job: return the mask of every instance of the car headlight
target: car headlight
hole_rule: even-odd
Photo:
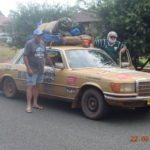
[[[122,83],[124,84],[118,83],[111,83],[111,88],[113,92],[120,93],[131,93],[135,92],[135,84],[131,83]]]

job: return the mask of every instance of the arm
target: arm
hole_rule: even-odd
[[[121,53],[124,53],[127,49],[126,45],[120,42],[119,41],[120,47],[119,45],[120,49],[119,47]]]
[[[29,42],[27,42],[24,49],[23,57],[25,65],[27,69],[27,73],[29,74],[33,74],[33,72],[29,64],[29,60],[28,57],[30,54],[30,49],[31,47]]]
[[[24,56],[23,59],[24,57],[24,62],[26,66],[27,70],[28,75],[29,74],[33,74],[32,70],[29,64],[28,58],[25,54]]]
[[[93,47],[104,49],[103,46],[104,40],[102,39],[96,39],[93,44],[95,46]]]
[[[55,66],[54,65],[50,57],[46,54],[46,59],[45,57],[46,61],[46,65],[47,64],[51,66]]]
[[[54,66],[54,65],[51,59],[48,55],[46,47],[45,48],[45,61],[46,65]]]
[[[121,51],[119,52],[124,53],[127,49],[127,47],[125,46],[119,50]]]

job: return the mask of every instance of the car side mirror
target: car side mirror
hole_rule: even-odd
[[[64,64],[62,63],[55,63],[55,68],[62,69],[64,69]]]

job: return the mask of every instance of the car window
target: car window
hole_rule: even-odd
[[[22,56],[23,50],[22,48],[21,50],[17,51],[17,54],[12,58],[11,63],[15,63],[16,64],[19,60],[17,59],[20,59],[21,54]]]
[[[17,64],[24,64],[23,56],[22,55],[16,63]]]
[[[70,50],[66,51],[66,56],[70,67],[73,68],[78,68],[95,67],[104,67],[108,66],[108,67],[112,66],[116,66],[116,64],[108,55],[104,53],[99,50],[89,49],[79,49],[75,50]]]
[[[47,53],[48,53],[48,57],[50,57],[53,63],[53,64],[58,63],[62,63],[63,62],[62,59],[61,55],[59,51],[52,50],[48,50]]]

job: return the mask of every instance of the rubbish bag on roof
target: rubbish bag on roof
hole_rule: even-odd
[[[71,29],[70,33],[71,33],[72,36],[76,36],[81,35],[81,33],[80,29],[76,27],[76,28]]]
[[[45,32],[51,33],[52,35],[52,33],[56,33],[56,29],[58,25],[58,21],[51,21],[53,22],[44,23],[38,27],[40,28],[39,29]]]
[[[61,30],[68,31],[72,28],[72,20],[70,18],[64,17],[65,18],[60,18],[59,20],[59,24],[58,28]]]
[[[48,32],[52,34],[61,33],[62,31],[65,32],[63,31],[68,31],[69,32],[72,26],[72,20],[70,18],[64,17],[65,18],[61,18],[58,20],[46,23],[43,23],[43,24],[39,26],[39,29],[43,31]]]

